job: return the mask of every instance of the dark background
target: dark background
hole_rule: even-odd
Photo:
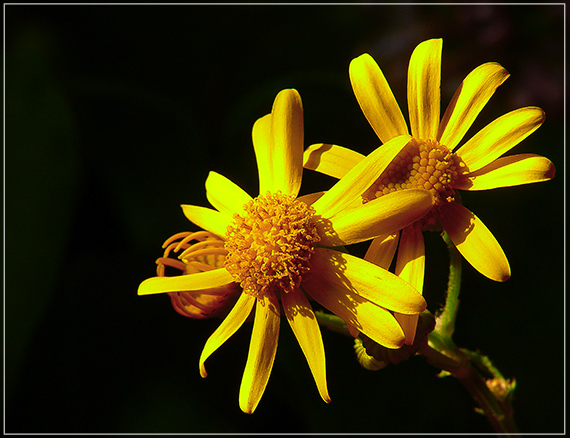
[[[239,411],[238,394],[252,326],[244,326],[208,360],[208,379],[200,378],[197,361],[206,339],[219,324],[218,320],[197,321],[179,316],[165,295],[137,297],[137,284],[153,275],[163,240],[176,232],[195,229],[183,216],[179,204],[207,205],[204,182],[209,169],[225,175],[255,196],[257,189],[257,172],[251,139],[253,121],[270,111],[274,97],[282,88],[295,87],[304,99],[306,145],[328,141],[367,153],[380,144],[361,112],[349,84],[348,65],[353,58],[368,51],[380,64],[407,118],[406,89],[407,63],[414,47],[425,39],[443,37],[442,111],[463,78],[474,68],[487,61],[500,62],[511,74],[478,118],[470,135],[498,116],[522,106],[537,105],[546,111],[546,123],[510,153],[534,152],[549,157],[557,167],[557,177],[548,183],[463,194],[464,203],[493,231],[511,262],[512,278],[502,285],[488,280],[466,265],[455,341],[460,346],[486,353],[506,377],[516,377],[515,417],[522,432],[561,432],[565,430],[564,409],[565,383],[563,227],[564,149],[564,5],[382,6],[370,5],[270,6],[173,5],[5,6],[5,399],[5,432],[143,433],[202,432],[492,432],[485,417],[474,412],[474,402],[454,378],[441,378],[420,356],[373,373],[356,363],[350,339],[323,329],[331,404],[322,403],[303,355],[287,324],[283,323],[274,370],[257,411],[251,416]],[[428,234],[426,295],[431,311],[441,306],[448,259],[438,234]],[[329,188],[333,180],[306,171],[303,192]]]

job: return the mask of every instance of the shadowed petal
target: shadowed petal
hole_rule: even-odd
[[[242,411],[250,414],[254,412],[262,396],[267,384],[273,364],[278,343],[279,327],[280,322],[279,305],[275,296],[269,297],[266,295],[257,300],[254,322],[247,362],[240,387],[239,396],[239,404]]]
[[[149,278],[143,281],[139,286],[137,295],[146,295],[171,292],[191,291],[195,291],[214,288],[232,283],[234,280],[230,273],[224,268],[184,275],[169,277],[162,276]]]
[[[308,205],[312,205],[317,200],[326,192],[323,191],[321,192],[317,192],[297,197],[296,199],[303,202]]]
[[[365,156],[353,150],[336,145],[319,143],[312,145],[305,150],[304,155],[304,168],[314,170],[339,179],[343,177],[348,171],[365,158]]]
[[[329,218],[333,216],[337,213],[353,204],[355,199],[361,199],[361,195],[369,188],[391,162],[394,158],[406,145],[411,137],[407,135],[403,135],[395,138],[375,150],[357,164],[329,190],[311,206],[315,207],[316,212],[324,217]]]
[[[327,388],[325,355],[323,343],[319,325],[308,300],[302,291],[298,289],[295,289],[291,292],[281,294],[281,300],[286,317],[299,343],[306,358],[318,388],[320,394],[324,401],[328,403],[331,401]]]
[[[388,348],[400,348],[404,343],[404,334],[400,326],[391,313],[387,310],[356,294],[342,285],[330,282],[320,276],[320,272],[316,272],[305,279],[303,285],[307,293],[320,304],[345,321],[352,331],[356,330],[365,334],[378,343]]]
[[[299,191],[302,179],[304,142],[303,111],[301,97],[295,89],[287,89],[280,92],[275,100],[272,111],[272,131],[274,138],[274,149],[272,153],[274,174],[273,179],[274,190],[281,190],[284,194],[296,196]]]
[[[483,190],[520,185],[551,180],[555,175],[555,167],[551,161],[544,157],[533,154],[519,154],[496,159],[490,164],[476,171],[465,175],[465,177],[455,182],[453,187],[457,189],[468,190]]]
[[[507,280],[510,276],[510,269],[508,261],[501,247],[493,235],[479,218],[466,208],[454,201],[442,208],[440,220],[443,227],[458,250],[469,263],[482,274],[493,280],[502,282]]]
[[[320,244],[324,246],[342,246],[372,239],[381,235],[396,232],[420,219],[433,208],[433,197],[428,191],[421,189],[406,189],[387,194],[359,206],[339,212],[332,218],[317,223],[321,239]]]
[[[385,143],[395,137],[401,135],[408,134],[407,126],[401,110],[381,70],[371,56],[366,53],[352,60],[349,67],[349,75],[353,90],[357,100],[365,116],[381,141]]]
[[[410,59],[408,74],[408,105],[411,131],[413,137],[424,140],[431,139],[436,139],[440,120],[440,96],[442,39],[432,39],[420,43],[414,50]]]
[[[399,233],[392,233],[394,234],[383,235],[376,238],[372,241],[364,257],[364,259],[385,269],[389,269],[398,245],[399,237]]]
[[[271,113],[255,121],[252,131],[252,139],[258,168],[259,182],[259,194],[265,194],[267,191],[274,192],[273,167],[273,141]]]
[[[537,107],[526,107],[508,113],[500,117],[492,122],[476,134],[468,141],[456,151],[456,155],[460,157],[470,171],[473,172],[480,169],[490,163],[515,146],[539,128],[544,121],[545,117],[543,110]]]
[[[460,142],[480,112],[497,89],[510,75],[500,64],[491,62],[482,65],[473,70],[464,80],[457,90],[448,106],[440,124],[438,137],[440,143],[446,146],[449,150],[453,150]]]
[[[182,205],[183,213],[189,220],[203,229],[217,235],[223,239],[225,237],[227,228],[231,224],[232,217],[227,214],[211,209],[204,207],[189,205]]]
[[[256,300],[255,297],[242,293],[233,308],[214,332],[208,339],[201,354],[199,361],[200,374],[204,378],[208,376],[204,365],[206,359],[233,335],[243,324],[249,315]]]
[[[402,231],[400,241],[395,273],[401,278],[405,280],[409,283],[421,294],[423,289],[425,266],[425,249],[423,236],[421,230],[416,228],[408,227]],[[417,327],[418,315],[406,315],[395,312],[394,316],[401,325],[406,337],[405,343],[409,345],[413,344]]]
[[[337,251],[325,248],[316,248],[315,253],[311,259],[313,267],[312,272],[332,284],[336,284],[340,287],[347,289],[379,306],[402,313],[409,314],[421,313],[426,307],[426,303],[423,297],[406,281],[388,271],[361,258]]]
[[[208,201],[219,211],[228,215],[231,217],[234,213],[242,214],[244,205],[252,199],[244,190],[227,178],[211,170],[206,181],[206,192]]]

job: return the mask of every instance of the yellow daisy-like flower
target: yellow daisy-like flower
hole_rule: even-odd
[[[254,124],[252,135],[259,173],[260,195],[253,198],[231,181],[212,171],[206,181],[207,198],[215,209],[189,205],[182,206],[185,215],[192,222],[223,241],[225,253],[223,267],[170,277],[159,276],[145,280],[139,287],[138,295],[185,292],[191,295],[237,283],[242,291],[231,311],[207,341],[199,361],[200,374],[206,378],[205,360],[216,350],[242,325],[256,306],[249,352],[239,394],[240,407],[246,414],[254,411],[265,389],[272,367],[277,347],[281,312],[285,314],[307,360],[322,398],[330,402],[326,381],[324,350],[320,330],[309,300],[313,299],[377,342],[390,348],[397,348],[404,344],[404,333],[391,312],[418,314],[427,307],[424,298],[404,280],[369,262],[330,248],[363,241],[398,230],[415,222],[432,208],[433,198],[425,189],[414,189],[387,196],[353,208],[353,199],[369,187],[409,141],[409,136],[396,137],[370,157],[361,161],[327,192],[298,197],[303,169],[303,115],[301,99],[296,90],[288,89],[277,94],[271,113],[261,118]]]
[[[471,72],[460,85],[442,117],[440,119],[440,91],[442,39],[431,39],[418,45],[411,56],[408,73],[408,106],[412,139],[375,182],[361,194],[365,202],[404,189],[420,187],[430,191],[434,198],[434,207],[426,216],[402,233],[400,238],[396,272],[422,292],[424,269],[424,243],[421,231],[436,226],[441,226],[467,261],[482,274],[495,281],[506,281],[510,276],[509,263],[501,247],[493,235],[479,218],[459,202],[457,190],[484,190],[551,180],[555,173],[554,165],[545,157],[532,154],[501,156],[522,141],[539,127],[545,119],[544,111],[537,107],[521,108],[506,114],[489,124],[460,146],[461,141],[488,100],[509,75],[500,64],[492,62],[483,64]],[[354,93],[364,114],[381,141],[385,143],[409,132],[401,110],[381,70],[370,55],[364,54],[352,60],[349,73]],[[339,178],[364,158],[360,153],[339,146],[327,144],[315,144],[306,150],[304,160],[305,167]],[[386,235],[374,241],[366,259],[385,266],[394,254],[398,243],[398,235]],[[407,326],[407,343],[412,343],[416,317],[403,317],[403,324]]]

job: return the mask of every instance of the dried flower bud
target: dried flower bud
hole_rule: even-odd
[[[171,268],[180,272],[180,275],[189,275],[217,268],[223,267],[227,252],[224,248],[224,242],[216,236],[206,231],[188,232],[179,233],[169,238],[163,245],[165,249],[163,257],[157,259],[157,276],[166,276],[166,269]],[[169,293],[173,307],[181,315],[197,319],[203,319],[217,316],[224,317],[236,301],[241,290],[236,283],[231,283],[225,286],[197,291],[182,291]],[[172,257],[170,253],[177,253],[183,250],[176,259]]]

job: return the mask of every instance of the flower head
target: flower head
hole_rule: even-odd
[[[189,205],[181,206],[187,218],[222,242],[217,247],[224,255],[223,266],[173,277],[153,277],[142,282],[138,291],[140,295],[186,291],[191,295],[239,284],[241,292],[234,306],[218,328],[207,341],[199,361],[201,376],[206,377],[205,360],[240,327],[256,307],[249,353],[240,389],[240,408],[249,414],[254,411],[265,389],[276,353],[281,313],[285,315],[304,353],[323,400],[329,401],[326,379],[324,350],[320,330],[309,300],[314,300],[343,319],[351,326],[388,348],[399,348],[404,342],[404,333],[391,312],[418,314],[426,308],[425,300],[411,285],[388,271],[364,260],[330,248],[360,242],[388,233],[392,233],[415,222],[432,208],[433,198],[425,189],[413,189],[382,197],[365,204],[354,205],[353,199],[367,189],[408,142],[410,136],[400,136],[387,143],[385,147],[360,162],[328,191],[299,197],[303,165],[303,117],[301,99],[296,90],[289,89],[278,93],[271,113],[259,119],[254,125],[252,134],[259,174],[259,196],[253,198],[231,181],[212,171],[206,181],[207,198],[215,209]]]
[[[484,190],[543,181],[553,178],[555,173],[554,165],[544,157],[532,154],[501,156],[536,130],[544,122],[544,112],[538,107],[521,108],[499,117],[462,144],[463,138],[486,103],[509,75],[503,67],[493,62],[483,64],[471,72],[460,85],[442,117],[440,117],[440,95],[442,39],[432,39],[419,44],[411,56],[408,73],[408,106],[412,138],[369,188],[361,193],[364,202],[371,201],[404,189],[423,188],[430,191],[434,199],[433,208],[401,235],[396,271],[421,292],[423,283],[424,243],[420,230],[443,228],[465,259],[482,274],[495,281],[506,281],[510,276],[509,263],[501,247],[493,235],[478,217],[461,204],[458,190]],[[349,69],[351,84],[360,107],[381,141],[386,144],[409,131],[401,110],[381,70],[369,54],[364,54],[352,60]],[[340,178],[364,157],[356,152],[334,145],[317,144],[309,147],[305,153],[304,166]],[[386,235],[376,241],[367,259],[385,266],[387,261],[383,258],[389,253],[387,267],[394,253],[398,236]],[[413,343],[413,322],[405,342]],[[417,318],[403,317],[407,321]]]

